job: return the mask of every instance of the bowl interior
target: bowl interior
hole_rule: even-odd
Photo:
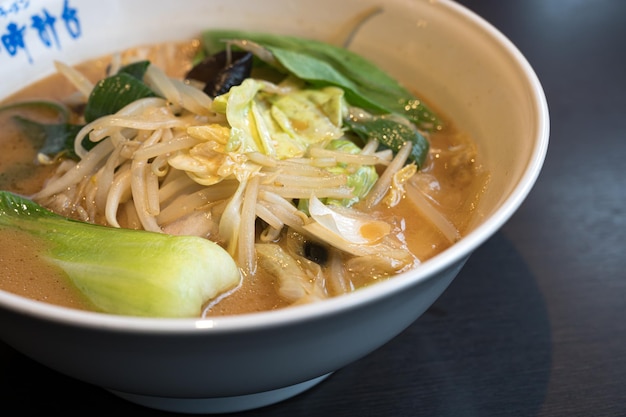
[[[446,0],[392,0],[384,2],[369,0],[348,0],[340,2],[296,2],[289,0],[262,2],[239,0],[186,0],[183,8],[176,2],[116,1],[95,4],[86,0],[73,0],[70,4],[80,21],[80,30],[75,27],[58,25],[58,48],[45,46],[35,31],[25,31],[28,53],[0,54],[4,75],[0,90],[0,98],[9,95],[25,85],[52,73],[54,59],[73,64],[129,47],[148,43],[190,38],[209,27],[242,28],[305,36],[326,40],[334,40],[346,35],[346,27],[361,13],[380,6],[381,12],[374,15],[362,25],[349,47],[374,61],[421,94],[453,120],[460,130],[468,132],[478,144],[482,161],[491,173],[491,180],[478,209],[473,231],[458,244],[424,264],[423,268],[355,295],[352,300],[364,300],[397,290],[408,281],[425,279],[451,263],[464,257],[495,232],[517,209],[534,184],[542,165],[548,142],[548,111],[541,86],[529,64],[514,46],[494,28],[459,5]],[[25,26],[44,2],[32,1],[31,8],[16,16]],[[65,3],[61,0],[45,1],[48,12],[61,16]],[[33,311],[37,304],[23,300]],[[351,301],[333,300],[335,306]]]

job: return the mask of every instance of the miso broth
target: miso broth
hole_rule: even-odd
[[[474,210],[488,179],[488,174],[482,167],[470,137],[455,129],[453,120],[445,120],[445,108],[439,112],[445,121],[445,128],[430,135],[430,153],[416,180],[428,193],[427,197],[440,212],[463,236],[474,215]],[[13,231],[0,229],[0,289],[38,300],[73,308],[90,310],[95,308],[72,285],[60,270],[46,262],[38,256],[39,243],[26,235]],[[44,166],[36,161],[37,153],[42,144],[34,142],[23,134],[13,121],[15,114],[47,122],[55,117],[53,113],[30,108],[17,108],[0,112],[0,124],[4,127],[0,133],[0,189],[28,196],[38,192],[58,167],[58,163]],[[277,294],[277,278],[260,267],[255,273],[244,277],[240,286],[232,290],[217,302],[212,302],[203,314],[210,315],[237,314],[283,308],[291,305]],[[419,268],[419,264],[444,250],[454,243],[416,209],[410,199],[405,196],[396,206],[379,208],[384,215],[394,219],[409,250],[420,261],[411,267]],[[179,78],[192,67],[191,60],[198,46],[197,40],[182,44],[165,44],[126,52],[124,56],[142,56],[151,59],[171,76]],[[74,104],[75,89],[63,76],[55,74],[24,89],[5,100],[3,104],[35,99],[52,99]],[[325,289],[329,296],[337,296],[391,277],[362,266],[345,272],[342,289],[329,283]],[[108,56],[76,66],[79,70],[94,82],[102,78],[112,59]],[[322,261],[319,268],[325,270],[331,267]],[[124,227],[136,227],[130,222]],[[58,211],[57,207],[49,207],[54,211]]]

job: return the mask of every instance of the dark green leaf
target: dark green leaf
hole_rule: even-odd
[[[77,134],[83,126],[65,123],[53,124],[44,124],[19,116],[14,116],[13,119],[27,136],[36,143],[44,143],[39,153],[44,154],[51,158],[53,158],[61,154],[65,154],[66,156],[77,160],[78,158],[74,151],[74,140]],[[92,142],[85,138],[82,143],[84,149],[90,149],[97,145],[97,143]]]
[[[127,105],[142,98],[157,96],[144,82],[129,73],[121,72],[117,74],[106,78],[97,83],[90,95],[84,114],[85,119],[88,123],[101,117],[115,113]]]
[[[429,147],[429,143],[425,137],[416,129],[405,124],[383,116],[374,116],[370,118],[355,120],[347,118],[344,122],[350,130],[365,141],[371,138],[376,139],[383,148],[391,149],[395,153],[408,141],[413,144],[412,150],[409,159],[417,164],[418,168],[422,166],[428,153]]]
[[[141,81],[143,78],[150,64],[150,61],[144,60],[140,61],[121,67],[118,73],[125,73],[130,75],[136,78]]]

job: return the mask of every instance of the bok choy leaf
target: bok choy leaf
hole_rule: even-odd
[[[218,295],[236,286],[240,280],[240,272],[234,261],[226,251],[217,244],[203,238],[191,236],[176,236],[151,232],[114,228],[85,223],[64,218],[18,195],[2,191],[0,195],[0,227],[23,231],[42,243],[45,249],[41,256],[64,271],[75,286],[101,311],[112,314],[154,317],[200,317],[204,304]]]

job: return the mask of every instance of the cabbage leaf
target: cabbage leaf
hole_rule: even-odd
[[[349,103],[377,114],[394,113],[402,115],[413,122],[422,130],[429,131],[438,129],[441,125],[441,120],[427,105],[391,76],[369,60],[349,50],[319,41],[297,37],[250,31],[232,30],[208,30],[202,33],[203,44],[208,53],[214,53],[225,49],[227,42],[236,40],[251,41],[270,52],[279,65],[277,69],[287,72],[318,87],[332,85],[344,89]],[[270,65],[277,65],[271,61]]]

